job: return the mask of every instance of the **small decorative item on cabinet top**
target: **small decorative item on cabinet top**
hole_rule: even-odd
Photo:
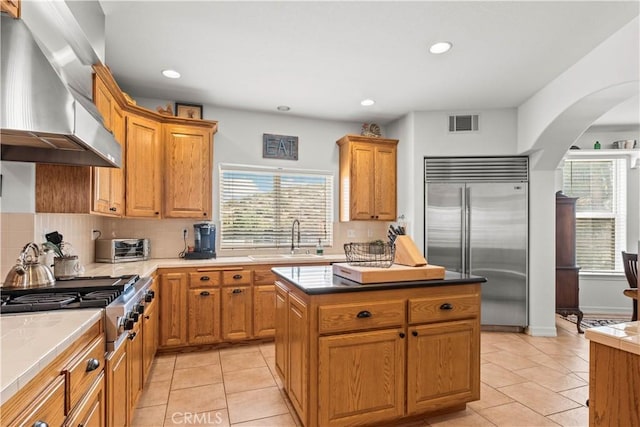
[[[269,134],[263,134],[263,158],[285,159],[290,160],[298,160],[298,136],[292,136]]]
[[[175,102],[175,112],[176,116],[185,118],[198,119],[203,119],[203,106],[195,104],[190,104]]]
[[[159,114],[174,116],[173,115],[172,107],[170,103],[167,103],[165,108],[158,106],[156,109]]]
[[[381,130],[379,126],[377,124],[373,123],[369,124],[370,123],[363,123],[361,131],[361,135],[363,136],[374,137],[381,137]]]

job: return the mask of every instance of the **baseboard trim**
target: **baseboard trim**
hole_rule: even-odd
[[[532,336],[549,337],[553,337],[557,336],[557,327],[539,327],[530,325],[525,329],[525,333]]]

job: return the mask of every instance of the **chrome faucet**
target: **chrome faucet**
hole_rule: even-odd
[[[294,242],[294,234],[296,222],[298,224],[297,243],[298,249],[300,246],[300,241],[301,237],[300,232],[300,222],[298,219],[294,219],[293,224],[292,222],[291,237],[291,253],[294,254],[295,252],[296,247]]]

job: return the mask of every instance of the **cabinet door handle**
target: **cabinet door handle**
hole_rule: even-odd
[[[154,215],[159,215],[159,212],[154,212]]]
[[[145,315],[145,319],[148,319],[146,320],[150,319],[150,316],[149,315]]]
[[[210,277],[208,276],[201,276],[199,280],[202,281],[210,281]]]
[[[243,290],[241,289],[235,289],[231,292],[234,294],[237,294],[242,293]]]
[[[365,311],[361,311],[355,316],[358,318],[368,318],[372,317],[372,316],[371,312],[364,310]]]
[[[412,331],[412,336],[416,337],[418,336],[418,332],[416,331]]]
[[[399,333],[399,337],[403,339],[406,336],[405,333],[401,332]]]
[[[90,372],[97,369],[100,365],[100,361],[94,358],[90,358],[87,363],[86,372]]]
[[[241,274],[237,274],[233,276],[233,279],[238,280],[242,279],[243,276]]]
[[[441,311],[442,310],[451,310],[453,309],[453,305],[449,303],[445,303],[440,306]]]
[[[205,213],[204,211],[203,216],[205,216],[206,218],[207,214],[206,211]]]
[[[33,425],[33,427],[49,427],[49,426],[46,422],[42,421],[36,421]]]
[[[109,207],[109,211],[116,212],[117,209],[115,207],[111,207],[110,209]]]
[[[203,296],[209,296],[210,294],[210,292],[208,291],[204,291],[200,292],[200,295]]]

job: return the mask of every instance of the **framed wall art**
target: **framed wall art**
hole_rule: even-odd
[[[298,160],[298,136],[292,136],[268,134],[263,134],[263,158],[268,158],[292,160]]]
[[[175,115],[178,117],[197,119],[203,119],[203,105],[182,103],[176,102],[175,105]]]

